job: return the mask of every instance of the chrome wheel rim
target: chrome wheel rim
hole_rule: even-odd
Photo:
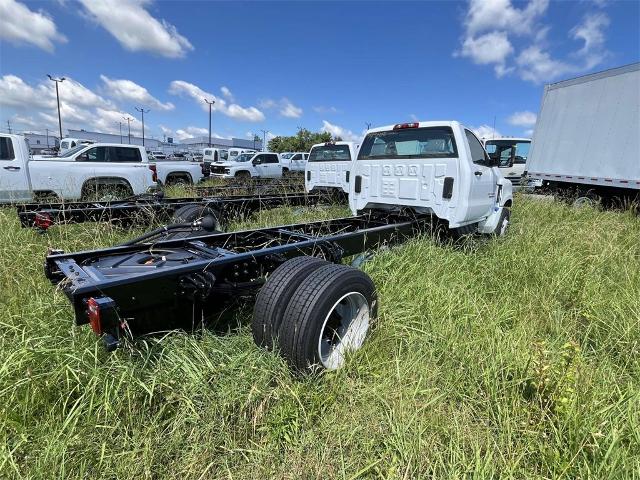
[[[370,325],[370,308],[365,296],[358,292],[349,292],[341,297],[332,307],[323,322],[318,341],[318,356],[323,367],[329,370],[340,368],[344,363],[347,353],[359,349],[363,344]]]

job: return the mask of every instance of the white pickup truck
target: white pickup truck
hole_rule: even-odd
[[[132,145],[106,144],[80,145],[63,153],[60,157],[33,160],[29,154],[29,149],[24,137],[19,135],[0,134],[0,202],[28,201],[39,195],[54,195],[65,201],[97,196],[103,191],[106,198],[115,194],[123,196],[142,194],[157,187],[156,166],[148,162],[144,148]]]
[[[305,168],[305,186],[307,191],[318,190],[328,191],[333,190],[337,190],[345,193],[349,193],[349,172],[352,160],[356,158],[359,146],[354,142],[347,142],[339,141],[337,142],[330,142],[313,145],[310,152]]]
[[[308,159],[309,153],[305,152],[285,152],[280,154],[280,157],[283,168],[284,173],[290,172],[304,172]]]
[[[369,130],[359,150],[357,158],[352,164],[349,197],[350,208],[354,214],[369,210],[410,208],[419,213],[429,213],[448,223],[448,227],[458,233],[463,234],[476,232],[490,234],[505,235],[510,219],[510,208],[513,202],[511,182],[503,177],[499,168],[499,159],[489,157],[480,141],[471,130],[455,121],[435,121],[398,124]]]
[[[267,152],[251,152],[239,154],[235,161],[220,162],[211,164],[210,170],[213,177],[222,178],[251,178],[255,177],[274,178],[282,177],[283,173],[283,168],[278,154]]]

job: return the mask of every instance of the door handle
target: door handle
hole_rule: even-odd
[[[481,176],[482,176],[483,172],[481,171],[476,171],[475,170],[474,175],[478,177]]]
[[[20,167],[16,166],[7,166],[2,168],[6,169],[4,170],[13,171],[19,171],[20,169]]]
[[[355,193],[361,193],[361,189],[362,177],[358,175],[358,176],[355,177],[355,182],[354,189]]]

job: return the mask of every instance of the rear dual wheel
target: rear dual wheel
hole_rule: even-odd
[[[288,261],[275,270],[259,294],[256,302],[252,327],[256,343],[267,348],[275,347],[293,368],[300,371],[329,370],[340,368],[344,363],[348,353],[357,350],[363,345],[372,320],[376,313],[376,296],[375,287],[370,277],[360,270],[348,266],[332,264],[312,257],[300,257]]]

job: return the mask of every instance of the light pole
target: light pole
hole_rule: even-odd
[[[367,125],[367,129],[368,131],[371,127],[371,124],[373,123],[370,122],[365,122],[366,127]]]
[[[131,117],[127,116],[122,118],[127,121],[128,125],[128,144],[131,144],[131,136],[130,123],[132,119]]]
[[[262,151],[267,151],[265,150],[266,146],[265,144],[266,138],[266,134],[269,133],[271,133],[267,130],[261,129],[262,133],[263,131],[263,136]]]
[[[144,114],[149,112],[150,111],[149,109],[145,110],[142,106],[141,108],[135,107],[136,110],[140,112],[141,112],[142,122],[142,146],[145,146],[145,139],[144,120]]]
[[[210,101],[205,98],[204,101],[208,104],[209,108],[209,129],[208,146],[211,147],[211,134],[212,114],[212,105],[216,104],[215,103],[215,100]]]
[[[48,78],[52,81],[55,82],[56,88],[57,105],[59,122],[59,131],[60,139],[64,138],[63,137],[62,132],[61,115],[60,106],[59,91],[58,84],[64,81],[66,77],[59,78],[55,78],[48,74]]]

